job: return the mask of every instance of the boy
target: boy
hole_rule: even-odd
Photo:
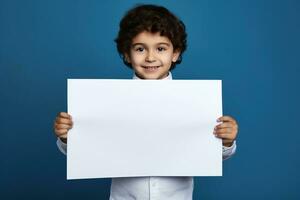
[[[118,36],[116,40],[118,50],[123,59],[124,63],[134,71],[134,79],[156,79],[171,80],[172,76],[170,71],[181,62],[182,55],[186,48],[186,37],[185,26],[180,20],[164,7],[149,5],[142,5],[129,10],[120,22],[120,28]],[[191,200],[193,191],[193,177],[132,177],[128,178],[112,178],[110,200],[121,200],[137,199],[141,200],[160,199],[166,200],[170,199],[175,200]],[[226,159],[235,153],[236,146],[235,141],[238,127],[236,122],[232,117],[224,116],[217,120],[220,124],[215,127],[212,131],[215,136],[221,138],[223,143],[223,159]],[[71,116],[68,113],[60,112],[57,117],[54,124],[54,128],[57,138],[58,136],[57,145],[61,151],[66,155],[67,137],[67,131],[71,129],[73,124]]]

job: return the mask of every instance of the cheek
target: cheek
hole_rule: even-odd
[[[141,64],[142,66],[143,60],[141,57],[142,56],[136,56],[130,60],[132,61],[131,64],[133,68],[133,69],[137,69],[140,68]]]
[[[172,58],[173,60],[172,54],[167,54],[162,57],[161,58],[162,62],[166,64],[172,63]]]
[[[144,56],[141,54],[133,54],[135,53],[131,54],[131,60],[132,64],[136,64],[134,65],[142,63],[144,59]]]

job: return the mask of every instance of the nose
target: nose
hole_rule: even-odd
[[[156,60],[154,54],[155,53],[151,50],[149,51],[148,52],[146,56],[146,60],[145,58],[146,62],[155,62]]]

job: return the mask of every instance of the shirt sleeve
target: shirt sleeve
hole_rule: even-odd
[[[60,138],[57,138],[57,142],[56,143],[59,150],[65,155],[67,155],[67,144],[63,142]]]
[[[225,160],[229,158],[234,154],[235,154],[236,150],[236,141],[234,141],[232,145],[233,146],[228,147],[224,146],[222,148],[223,152],[222,156],[223,154],[223,160]]]

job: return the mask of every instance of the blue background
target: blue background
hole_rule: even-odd
[[[300,161],[298,153],[300,149],[299,114],[299,90],[300,2],[295,0],[245,0],[221,0],[189,1],[180,0],[176,1],[151,1],[146,3],[156,3],[167,7],[185,22],[188,34],[188,50],[184,55],[183,62],[173,71],[174,79],[223,79],[223,98],[224,114],[233,116],[239,121],[238,152],[234,157],[224,162],[224,177],[199,177],[195,179],[194,199],[300,199]],[[1,122],[0,131],[1,136],[0,155],[0,199],[73,199],[108,199],[109,195],[110,179],[78,180],[66,181],[66,157],[59,152],[55,144],[56,140],[52,130],[53,121],[58,111],[66,111],[66,78],[131,78],[133,72],[125,67],[118,55],[113,41],[117,34],[119,21],[125,12],[134,5],[146,1],[54,0],[49,1],[31,0],[0,0],[0,94]]]

